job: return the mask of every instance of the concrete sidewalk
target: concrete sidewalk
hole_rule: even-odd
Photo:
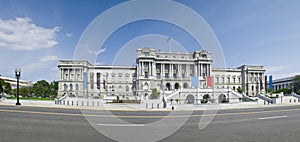
[[[300,105],[300,103],[278,104],[265,104],[267,105],[256,103],[258,102],[243,102],[239,103],[219,104],[211,104],[191,105],[168,105],[168,107],[163,109],[162,108],[158,109],[154,108],[145,108],[145,104],[108,104],[102,103],[98,105],[100,106],[87,106],[65,105],[59,105],[54,103],[54,101],[49,101],[27,100],[20,100],[21,106],[36,107],[56,108],[67,109],[83,109],[100,110],[131,111],[172,111],[172,106],[173,106],[175,111],[184,111],[205,110],[218,110],[235,109],[239,109],[260,108],[274,107],[285,106],[289,106]],[[16,100],[5,99],[0,101],[0,105],[2,105],[15,106]]]

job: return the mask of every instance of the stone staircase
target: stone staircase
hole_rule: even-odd
[[[167,95],[166,95],[165,99],[169,101],[169,100],[174,98],[175,96],[179,95],[180,91],[181,90],[177,90],[173,92]]]
[[[272,99],[261,94],[258,94],[257,97],[262,100],[272,104],[274,103]]]
[[[293,92],[294,93],[291,93],[292,96],[297,98],[300,99],[300,95],[297,94]]]

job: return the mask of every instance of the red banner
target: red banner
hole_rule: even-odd
[[[214,80],[213,79],[215,78],[207,76],[206,79],[207,83],[207,87],[213,87],[214,84]]]

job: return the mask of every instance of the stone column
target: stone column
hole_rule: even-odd
[[[182,78],[182,70],[181,72],[182,68],[181,64],[178,64],[178,70],[177,74],[179,78]]]
[[[209,64],[207,64],[206,67],[206,76],[209,76]]]
[[[70,80],[70,69],[67,69],[68,77],[67,75],[67,80]]]
[[[186,66],[186,71],[187,77],[190,77],[190,65],[188,63]]]
[[[144,62],[141,62],[141,75],[144,76]]]
[[[64,69],[60,68],[60,80],[63,80],[63,70]]]
[[[149,69],[150,67],[149,72],[149,76],[152,76],[153,69],[152,65],[153,67],[153,63],[151,62],[149,62],[149,67],[150,65]]]
[[[165,66],[163,62],[161,65],[161,74],[162,78],[164,78],[165,70]]]
[[[170,71],[169,76],[171,78],[173,78],[173,64],[170,64],[169,69],[169,73]]]

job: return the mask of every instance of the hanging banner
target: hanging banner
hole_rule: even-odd
[[[94,73],[92,71],[90,74],[90,88],[93,89],[94,89]]]
[[[83,74],[83,86],[85,90],[87,87],[87,73],[85,71]]]
[[[209,76],[207,76],[206,79],[207,83],[207,87],[213,87],[214,83],[213,77]]]
[[[99,73],[97,73],[97,89],[100,90],[100,83],[101,85],[100,78],[101,74]]]
[[[273,84],[272,75],[270,75],[269,78],[269,89],[272,90],[273,90]]]

